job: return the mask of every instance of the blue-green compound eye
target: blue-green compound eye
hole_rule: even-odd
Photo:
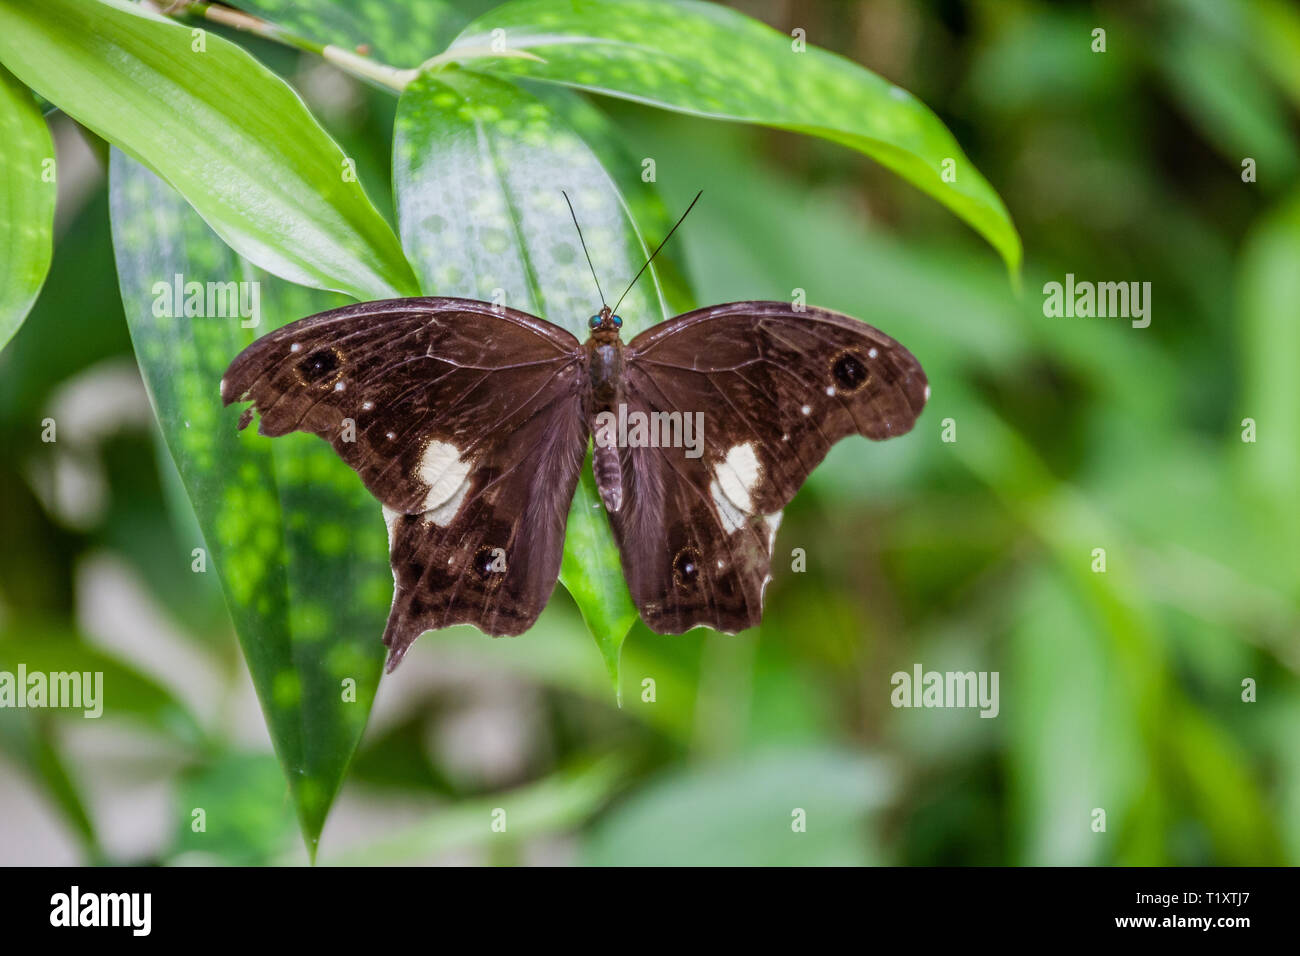
[[[616,329],[621,327],[624,321],[618,315],[614,315],[612,318],[613,323]]]
[[[589,329],[596,330],[601,325],[601,319],[599,315],[594,315],[589,318]]]

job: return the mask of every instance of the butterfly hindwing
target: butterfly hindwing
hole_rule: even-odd
[[[534,317],[467,299],[423,298],[360,303],[294,322],[259,339],[235,359],[222,382],[222,402],[253,401],[240,426],[257,410],[262,434],[280,435],[297,430],[312,432],[328,440],[385,508],[396,588],[385,640],[390,647],[390,669],[423,630],[470,622],[490,634],[516,634],[528,628],[543,608],[558,577],[565,521],[587,445],[581,349],[570,333]]]
[[[764,589],[770,577],[771,551],[783,508],[836,441],[853,433],[879,440],[909,432],[928,398],[929,389],[918,361],[896,341],[856,319],[811,307],[796,312],[788,303],[743,302],[697,310],[645,331],[626,346],[623,391],[629,417],[633,412],[703,414],[700,457],[691,457],[683,447],[621,447],[623,504],[611,517],[629,587],[647,625],[660,632],[677,633],[702,623],[732,633],[759,623]]]

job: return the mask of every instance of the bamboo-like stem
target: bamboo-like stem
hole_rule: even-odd
[[[420,67],[402,69],[383,64],[355,51],[331,44],[324,44],[296,34],[278,25],[227,6],[202,0],[181,0],[159,9],[165,16],[190,14],[300,50],[318,55],[335,66],[357,77],[380,85],[400,93],[422,70],[439,68],[461,60],[485,57],[512,57],[544,62],[540,57],[523,50],[494,50],[488,47],[469,46],[448,50],[424,62]]]

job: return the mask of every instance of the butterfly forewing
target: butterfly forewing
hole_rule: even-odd
[[[297,430],[312,432],[328,440],[384,506],[405,513],[422,513],[447,500],[464,479],[476,448],[486,441],[500,439],[501,428],[528,419],[549,389],[578,363],[579,342],[563,330],[528,315],[469,300],[442,298],[412,298],[359,303],[300,320],[260,338],[234,360],[221,383],[223,403],[250,400],[260,414],[259,433],[276,436]]]
[[[835,441],[854,433],[878,440],[909,432],[929,396],[927,381],[918,361],[896,341],[858,320],[821,309],[796,310],[784,302],[743,302],[691,312],[642,333],[626,349],[623,389],[628,412],[703,414],[701,455],[692,457],[681,447],[622,447],[624,502],[611,518],[632,595],[648,625],[661,632],[677,633],[702,623],[731,633],[759,623],[775,533],[783,509]]]

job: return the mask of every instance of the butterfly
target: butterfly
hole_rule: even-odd
[[[919,362],[893,338],[856,319],[824,309],[776,301],[745,301],[703,308],[655,325],[624,344],[617,304],[589,317],[586,342],[541,318],[507,307],[464,298],[418,297],[356,303],[301,319],[261,337],[235,358],[219,385],[224,405],[251,400],[238,421],[242,430],[259,411],[259,433],[273,437],[301,430],[324,437],[379,501],[387,524],[395,593],[384,636],[390,672],[421,633],[466,622],[493,636],[521,634],[536,621],[558,580],[568,513],[589,447],[596,486],[618,545],[627,586],[644,622],[656,632],[676,634],[701,625],[732,633],[759,624],[781,512],[834,443],[854,433],[879,441],[909,432],[929,397],[929,384]]]

